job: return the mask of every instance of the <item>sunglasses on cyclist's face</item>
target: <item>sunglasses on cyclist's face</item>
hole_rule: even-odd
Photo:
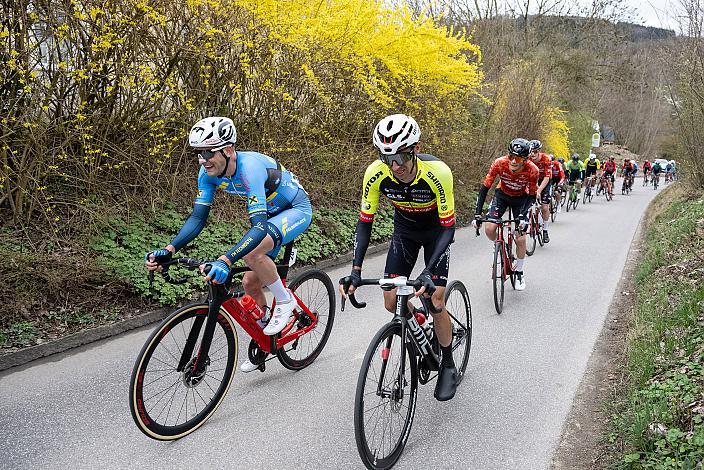
[[[379,159],[384,163],[391,167],[394,162],[398,165],[402,166],[410,160],[413,156],[413,152],[403,152],[391,155],[380,154]]]
[[[217,153],[222,151],[225,147],[221,147],[221,148],[212,149],[208,150],[201,150],[198,152],[198,156],[203,159],[207,161],[214,157]]]
[[[525,157],[520,156],[511,154],[511,155],[508,156],[509,160],[509,161],[517,163],[522,163],[525,161]]]

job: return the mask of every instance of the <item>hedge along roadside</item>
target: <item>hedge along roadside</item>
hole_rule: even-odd
[[[694,468],[704,457],[704,289],[704,260],[701,255],[704,244],[704,195],[698,193],[694,198],[680,189],[674,203],[658,215],[646,234],[646,248],[636,274],[638,290],[633,319],[627,346],[627,389],[623,397],[610,408],[613,414],[608,439],[617,460],[616,465],[622,468]]]
[[[198,273],[190,273],[191,278],[186,285],[176,286],[164,283],[158,275],[154,284],[155,296],[164,308],[145,308],[146,312],[125,318],[114,312],[108,319],[96,314],[85,313],[82,320],[66,330],[67,334],[56,340],[48,341],[42,334],[42,326],[48,317],[42,316],[31,322],[21,318],[0,330],[0,342],[10,346],[14,345],[23,349],[0,356],[0,371],[50,355],[58,353],[161,320],[174,306],[201,297],[203,285]],[[184,218],[170,206],[148,223],[138,216],[129,222],[117,216],[106,223],[103,233],[92,241],[91,246],[100,256],[99,264],[103,266],[105,276],[117,278],[137,294],[149,294],[147,277],[142,262],[142,254],[160,243],[165,244],[181,225]],[[357,209],[314,209],[313,223],[297,242],[297,266],[291,273],[311,265],[323,269],[351,262],[351,242],[358,215]],[[196,241],[182,252],[188,256],[209,258],[219,251],[229,249],[234,237],[239,236],[245,231],[245,223],[233,224],[229,222],[214,221],[209,223]],[[373,246],[369,248],[368,254],[385,252],[388,248],[388,240],[393,230],[393,211],[383,206],[375,219],[372,235]],[[467,222],[472,219],[467,215],[477,195],[471,193],[458,200],[459,220]],[[96,305],[99,312],[113,307]]]

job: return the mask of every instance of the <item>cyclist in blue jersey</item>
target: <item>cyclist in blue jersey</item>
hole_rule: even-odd
[[[172,255],[195,238],[204,227],[216,192],[219,188],[228,193],[238,196],[246,201],[251,227],[234,247],[211,263],[209,273],[205,279],[217,283],[222,283],[227,279],[232,265],[241,259],[253,270],[244,274],[243,285],[246,292],[254,298],[263,309],[268,309],[262,287],[267,285],[277,302],[270,320],[263,331],[268,335],[276,335],[287,325],[296,304],[290,291],[284,287],[273,261],[283,245],[298,237],[310,225],[312,218],[312,208],[307,194],[294,175],[271,157],[256,152],[235,150],[236,132],[234,124],[228,117],[208,117],[197,122],[189,132],[189,145],[198,151],[198,161],[201,166],[198,178],[198,192],[192,213],[176,237],[165,248],[152,251],[145,256],[145,265],[150,270],[156,270],[161,262],[168,261]],[[258,367],[246,361],[240,368],[246,373]]]

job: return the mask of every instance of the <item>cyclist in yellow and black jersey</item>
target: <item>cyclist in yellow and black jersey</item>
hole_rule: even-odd
[[[448,165],[430,154],[417,154],[415,160],[416,174],[413,180],[407,184],[395,178],[389,166],[380,160],[376,160],[367,168],[363,181],[362,205],[359,219],[364,222],[372,222],[378,206],[380,193],[386,196],[396,209],[394,222],[399,228],[404,227],[414,231],[431,229],[438,226],[449,227],[454,226],[455,218],[452,175]]]
[[[435,331],[441,348],[441,365],[434,395],[439,400],[450,400],[455,394],[457,373],[452,354],[452,324],[444,304],[444,295],[449,269],[450,246],[454,239],[455,215],[452,172],[446,164],[432,155],[418,153],[419,149],[420,130],[415,120],[405,114],[395,114],[382,119],[374,129],[373,142],[379,153],[379,159],[371,163],[366,170],[362,186],[362,196],[360,216],[355,232],[353,268],[350,275],[340,280],[342,294],[351,293],[360,284],[362,263],[370,240],[372,225],[381,194],[385,195],[395,208],[394,219],[394,230],[386,262],[384,277],[409,277],[422,247],[424,252],[425,268],[418,278],[424,286],[418,293],[432,294],[432,303],[442,311],[433,315]],[[386,309],[392,312],[396,311],[396,289],[384,292],[384,302]]]
[[[601,168],[601,163],[599,159],[597,159],[595,154],[591,153],[588,158],[584,159],[585,175],[585,179],[591,177],[592,179],[592,185],[596,184],[595,183],[595,177]]]

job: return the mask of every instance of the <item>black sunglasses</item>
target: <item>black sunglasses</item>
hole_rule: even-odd
[[[226,147],[230,146],[229,145],[227,146],[214,149],[208,150],[203,149],[198,151],[198,156],[203,159],[207,161],[214,157],[217,152],[221,151]]]
[[[408,162],[414,156],[414,152],[402,152],[396,154],[390,155],[380,154],[379,157],[382,162],[391,167],[394,162],[398,165],[401,166]]]

